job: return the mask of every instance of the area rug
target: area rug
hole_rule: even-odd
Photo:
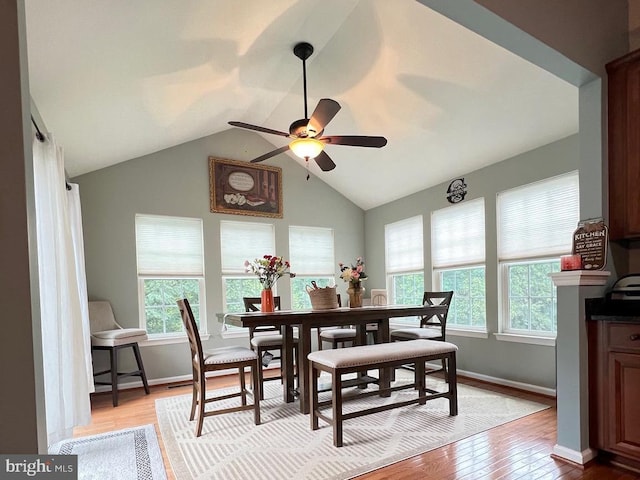
[[[70,455],[78,455],[78,480],[96,479],[105,480],[109,479],[120,480],[166,480],[166,473],[154,426],[147,425],[140,427],[127,429],[91,436],[81,437],[65,440],[54,445],[49,450],[49,454]]]
[[[255,427],[251,410],[205,418],[202,436],[195,438],[195,422],[189,422],[191,395],[156,399],[156,412],[165,449],[177,480],[207,479],[242,480],[256,478],[275,480],[303,479],[324,480],[348,479],[545,409],[545,405],[463,385],[458,388],[459,415],[450,417],[446,398],[433,400],[422,406],[412,405],[344,421],[344,447],[334,448],[332,441],[332,428],[320,419],[320,430],[311,431],[309,416],[299,413],[299,403],[283,404],[281,387],[276,381],[265,384],[265,400],[261,402],[261,425]],[[353,403],[356,408],[395,401],[400,397],[415,398],[415,392],[408,390],[394,393],[391,398],[371,396]],[[444,389],[444,382],[429,377],[429,388]]]

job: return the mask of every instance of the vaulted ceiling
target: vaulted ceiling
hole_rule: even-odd
[[[413,0],[135,0],[26,0],[30,92],[46,125],[64,148],[67,173],[72,177],[232,128],[226,122],[234,120],[286,131],[292,121],[304,117],[301,61],[292,54],[293,45],[303,40],[312,44],[316,50],[306,63],[310,112],[321,97],[337,100],[342,107],[324,134],[384,135],[388,140],[387,147],[376,149],[330,145],[325,149],[338,166],[330,172],[322,172],[312,163],[311,172],[366,210],[567,136],[578,131],[578,89]],[[266,161],[272,165],[302,160],[287,152]],[[287,138],[257,132],[277,148],[287,144]],[[244,158],[240,145],[238,158]]]

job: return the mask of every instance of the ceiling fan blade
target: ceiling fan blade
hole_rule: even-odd
[[[326,125],[331,121],[341,108],[340,104],[332,99],[324,98],[319,101],[312,115],[311,116],[307,126],[307,131],[311,130],[316,133],[310,136],[314,136],[323,131]]]
[[[387,144],[387,140],[385,137],[377,136],[324,136],[319,139],[320,140],[330,144],[340,145],[381,148]]]
[[[285,152],[289,149],[289,145],[284,146],[255,158],[250,161],[251,163],[255,163],[260,162]]]
[[[335,169],[336,165],[324,150],[319,155],[314,158],[316,162],[322,171],[329,171]]]
[[[236,121],[230,121],[229,124],[233,126],[266,133],[287,137],[290,135],[287,133],[263,127]]]

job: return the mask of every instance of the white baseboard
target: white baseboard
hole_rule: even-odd
[[[494,384],[506,386],[544,395],[552,397],[556,397],[556,390],[531,384],[523,383],[463,370],[457,369],[458,374],[464,376]],[[150,386],[175,383],[189,382],[193,379],[191,375],[181,375],[183,376],[166,377],[147,381]],[[119,383],[119,390],[139,388],[143,386],[141,380],[131,381],[133,382]],[[216,372],[212,372],[207,376],[220,376],[235,373],[235,370],[224,370]],[[107,392],[111,391],[110,385],[100,385],[95,388],[96,393]],[[275,361],[268,368],[279,368],[279,362]],[[441,366],[438,364],[432,364],[428,363],[427,365],[435,369]]]
[[[189,374],[179,376],[167,377],[156,379],[148,380],[148,385],[151,386],[169,384],[190,383],[193,377]],[[122,390],[138,388],[142,388],[143,384],[141,380],[135,380],[118,384],[118,389]],[[229,369],[212,372],[208,372],[205,376],[210,377],[224,376],[237,373],[237,369]],[[95,385],[95,393],[111,392],[111,385]],[[273,361],[267,369],[279,368],[279,361]]]
[[[457,369],[458,376],[459,375],[499,385],[506,386],[522,390],[540,394],[556,398],[556,389],[553,389],[536,385],[520,382],[499,378],[464,370]],[[434,369],[441,368],[441,364],[431,363],[426,364]]]
[[[563,459],[575,464],[584,465],[597,456],[597,452],[590,448],[588,448],[581,452],[573,450],[563,446],[556,444],[552,450],[552,455],[561,459]]]

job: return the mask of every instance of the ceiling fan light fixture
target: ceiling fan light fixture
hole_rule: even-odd
[[[319,155],[323,151],[324,147],[324,143],[314,138],[308,137],[306,138],[299,138],[294,140],[289,144],[289,148],[292,150],[295,155],[303,159],[307,158],[312,159]]]

